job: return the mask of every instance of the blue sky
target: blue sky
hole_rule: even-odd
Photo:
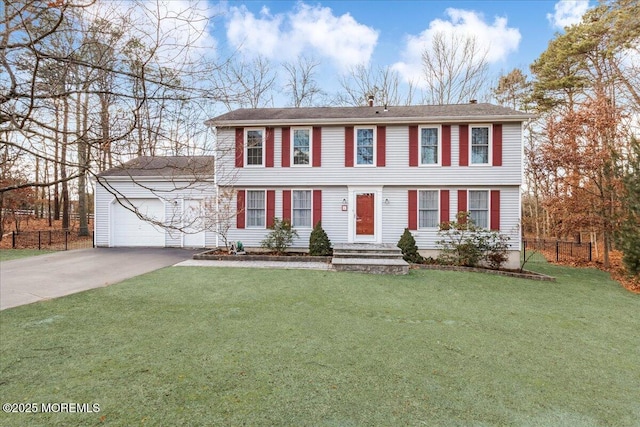
[[[567,25],[577,23],[585,12],[597,0],[525,0],[439,1],[432,0],[358,1],[204,0],[157,0],[118,1],[105,0],[102,5],[118,5],[130,15],[157,15],[170,19],[161,19],[161,28],[172,34],[169,43],[164,46],[165,57],[170,61],[182,53],[175,45],[188,44],[222,61],[232,56],[237,60],[251,60],[259,55],[267,59],[278,74],[277,87],[282,88],[286,82],[280,64],[295,61],[302,55],[320,63],[316,71],[316,81],[329,95],[339,89],[338,80],[356,65],[367,65],[374,69],[392,67],[404,84],[411,81],[419,88],[422,77],[421,52],[430,46],[434,34],[445,34],[446,38],[474,36],[481,48],[487,51],[492,85],[499,75],[518,67],[528,72],[529,66],[546,48],[550,40]],[[276,107],[283,103],[278,99]]]
[[[507,72],[516,67],[528,70],[529,65],[545,50],[549,41],[566,25],[578,22],[590,4],[589,0],[560,0],[432,1],[421,0],[379,1],[244,1],[208,2],[209,12],[215,14],[209,28],[209,40],[203,42],[215,44],[219,55],[234,51],[247,58],[260,54],[275,63],[294,60],[301,55],[312,57],[321,62],[321,83],[326,84],[354,65],[361,64],[394,68],[404,80],[420,78],[420,54],[435,32],[467,34],[475,35],[481,45],[488,49],[492,75],[496,76],[502,71]]]

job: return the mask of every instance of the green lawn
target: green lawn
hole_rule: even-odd
[[[1,426],[179,426],[259,425],[274,426],[639,426],[640,422],[640,296],[630,294],[600,271],[533,264],[526,266],[557,277],[557,282],[539,282],[473,273],[415,271],[401,278],[315,271],[227,269],[170,267],[109,287],[0,312],[0,399],[4,402],[98,403],[101,412],[85,414],[0,414]]]
[[[0,261],[5,261],[22,258],[46,254],[51,253],[56,251],[47,250],[27,249],[0,249]]]

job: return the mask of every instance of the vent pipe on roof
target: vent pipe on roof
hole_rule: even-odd
[[[471,99],[470,102],[470,104],[477,104],[477,100],[475,99]]]
[[[369,95],[368,97],[368,101],[369,107],[373,107],[374,103],[374,97],[373,95]]]

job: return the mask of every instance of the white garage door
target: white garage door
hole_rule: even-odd
[[[112,239],[111,246],[130,246],[153,247],[165,247],[165,230],[142,219],[134,212],[116,201],[112,204],[111,221]],[[140,214],[147,218],[151,218],[156,221],[160,222],[164,222],[164,205],[162,201],[157,199],[134,199],[122,200],[122,203],[126,205],[127,201],[137,209]]]
[[[201,248],[205,246],[205,240],[204,223],[203,219],[205,214],[204,201],[189,199],[184,201],[183,222],[185,228],[183,236],[183,246],[188,247]]]

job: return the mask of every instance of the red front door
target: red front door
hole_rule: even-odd
[[[374,235],[375,196],[374,193],[364,193],[356,195],[356,235]]]

